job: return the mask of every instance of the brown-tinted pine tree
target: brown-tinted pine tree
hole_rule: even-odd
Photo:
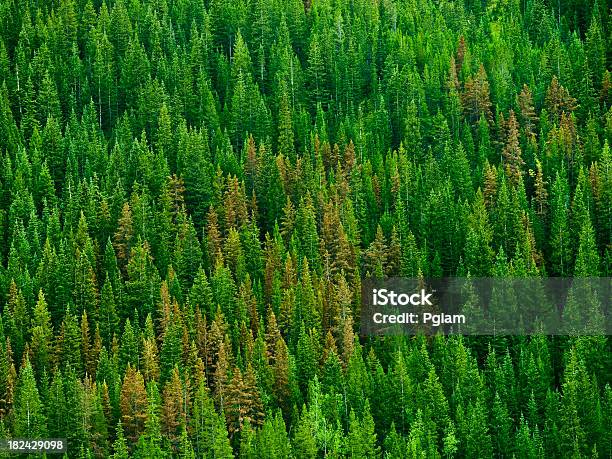
[[[144,384],[144,380],[141,373],[128,364],[126,370],[121,389],[119,405],[121,416],[121,421],[124,427],[125,437],[131,445],[135,445],[144,430],[145,424],[147,417],[147,408],[148,404],[147,395]]]

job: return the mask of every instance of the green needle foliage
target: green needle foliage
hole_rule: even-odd
[[[361,278],[401,275],[420,278],[450,276],[610,276],[612,272],[612,17],[606,1],[342,0],[0,0],[0,430],[5,438],[68,438],[68,457],[163,458],[311,458],[612,457],[612,357],[610,337],[469,337],[359,338]],[[565,317],[591,316],[587,331],[601,331],[600,301],[591,289],[577,285],[571,292]]]

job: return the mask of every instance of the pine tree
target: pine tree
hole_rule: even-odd
[[[46,411],[48,426],[48,434],[53,436],[66,435],[67,430],[68,412],[64,390],[64,383],[62,374],[60,370],[57,370],[54,374],[47,396],[47,404]]]
[[[126,318],[134,314],[134,310],[138,313],[138,317],[145,317],[153,311],[153,307],[157,300],[157,294],[160,282],[158,273],[151,256],[149,243],[145,242],[140,242],[132,249],[127,267],[126,266],[127,277],[125,285],[125,293],[124,308],[118,315],[122,318]]]
[[[290,449],[291,445],[288,437],[285,423],[280,412],[276,412],[275,416],[270,416],[266,421],[257,435],[257,439],[256,450],[259,457],[270,455],[274,457],[287,457],[291,454]]]
[[[119,353],[119,360],[120,368],[122,369],[126,368],[129,363],[134,367],[137,367],[138,363],[138,329],[135,330],[129,318],[125,322],[123,333],[121,339]]]
[[[418,110],[415,102],[413,99],[408,106],[407,114],[405,120],[405,126],[404,131],[405,133],[403,143],[405,149],[411,156],[413,155],[418,158],[421,158],[422,144],[422,136]]]
[[[60,120],[62,119],[60,107],[60,103],[56,84],[47,71],[40,86],[37,100],[38,108],[38,119],[41,124],[44,124],[49,119]]]
[[[75,272],[75,281],[73,290],[73,294],[75,307],[75,312],[79,315],[88,310],[91,316],[95,316],[98,309],[98,297],[97,284],[95,274],[89,258],[85,252],[77,249]]]
[[[312,268],[317,269],[319,262],[319,238],[316,225],[315,210],[309,195],[306,200],[302,200],[298,208],[296,219],[296,234],[299,245],[299,252],[300,258],[306,259]]]
[[[170,453],[162,444],[163,441],[160,422],[160,408],[161,398],[158,390],[157,385],[154,381],[147,384],[147,392],[148,404],[144,432],[140,435],[138,443],[135,448],[133,454],[136,457],[167,457]]]
[[[386,242],[380,225],[378,225],[376,233],[376,237],[369,247],[365,254],[366,262],[366,269],[373,277],[381,278],[385,274],[384,270],[387,264],[386,258],[388,253]]]
[[[251,425],[255,427],[260,427],[264,421],[264,407],[261,399],[261,395],[258,382],[256,378],[256,374],[253,367],[249,362],[244,377],[244,385],[246,393],[250,395],[251,400],[248,415],[247,417]]]
[[[77,446],[84,445],[84,441],[87,431],[87,419],[90,414],[90,410],[86,403],[87,398],[84,395],[85,391],[84,384],[82,383],[74,370],[70,368],[64,374],[64,390],[66,405],[70,407],[70,411],[71,415],[66,417],[65,430],[65,434],[69,443]]]
[[[181,436],[181,432],[186,425],[185,400],[186,395],[183,388],[177,366],[172,372],[171,379],[166,383],[163,393],[162,424],[165,437],[169,440],[175,451],[177,449]]]
[[[487,457],[492,455],[492,447],[487,418],[487,412],[482,400],[477,400],[475,404],[469,403],[467,410],[467,414],[465,430],[465,439],[466,445],[465,450],[467,455],[475,457]]]
[[[521,169],[525,163],[521,156],[521,150],[519,142],[518,124],[513,110],[511,110],[507,126],[507,141],[502,153],[504,158],[506,174],[513,184],[517,185],[523,173]]]
[[[95,373],[95,357],[93,349],[90,331],[90,327],[89,322],[86,311],[84,311],[81,317],[81,356],[86,374],[91,375]]]
[[[51,319],[42,289],[38,293],[38,300],[33,311],[33,316],[31,326],[31,340],[30,347],[32,355],[33,368],[37,377],[40,378],[43,372],[50,370],[53,357],[53,329],[51,323]]]
[[[133,237],[132,218],[130,206],[126,201],[123,206],[121,212],[121,216],[118,223],[118,228],[114,236],[114,246],[119,265],[124,273],[125,271],[131,250]]]
[[[489,84],[486,72],[482,63],[476,75],[468,77],[464,86],[464,91],[462,95],[462,104],[470,123],[475,124],[480,118],[482,114],[488,122],[492,122],[492,117]]]
[[[587,447],[587,432],[585,432],[584,419],[581,415],[582,400],[581,399],[584,394],[580,394],[581,383],[580,378],[584,375],[584,362],[578,360],[575,349],[570,350],[569,361],[565,370],[563,386],[563,394],[561,405],[560,419],[561,425],[558,439],[561,443],[563,447],[575,454],[584,454]]]
[[[278,148],[278,153],[284,157],[289,159],[295,163],[296,157],[294,143],[294,136],[292,122],[292,113],[290,105],[289,96],[286,83],[281,80],[280,89],[279,113],[278,117],[279,121]]]
[[[359,421],[353,411],[351,411],[349,424],[350,426],[347,440],[348,442],[348,449],[350,457],[355,458],[375,458],[380,457],[380,449],[377,445],[377,441],[374,423],[370,410],[369,400],[366,400],[362,417]]]
[[[551,254],[550,256],[553,272],[560,275],[565,275],[571,272],[571,254],[568,211],[569,205],[569,194],[567,188],[567,181],[565,177],[557,173],[556,177],[551,190],[552,199],[551,208],[551,219],[550,234]]]
[[[123,429],[121,419],[118,423],[116,431],[117,432],[115,441],[113,444],[113,451],[114,449],[113,459],[128,459],[129,457],[128,449]]]
[[[213,167],[210,161],[210,155],[208,139],[205,131],[189,130],[182,124],[178,129],[177,169],[185,184],[185,202],[188,210],[193,213],[193,219],[198,226],[204,223],[206,212],[211,202],[210,184],[213,179]]]
[[[562,113],[569,113],[576,109],[576,99],[570,96],[569,92],[564,86],[560,85],[556,75],[553,77],[546,93],[545,103],[549,114],[557,121],[560,120]]]
[[[146,382],[159,380],[160,373],[158,357],[158,349],[156,341],[154,337],[149,338],[144,338],[142,345],[142,359],[143,377]]]
[[[314,459],[317,455],[318,450],[315,438],[315,426],[310,415],[305,406],[304,406],[293,437],[293,446],[292,450],[297,457],[300,457]]]
[[[193,403],[193,410],[191,418],[191,423],[193,430],[192,436],[194,447],[197,453],[209,456],[223,458],[229,458],[233,457],[232,450],[229,442],[227,430],[225,426],[225,420],[215,410],[214,405],[207,388],[202,381],[197,388]]]
[[[100,129],[108,129],[113,125],[113,120],[116,115],[115,111],[117,98],[116,70],[115,68],[116,64],[114,58],[115,50],[106,33],[101,33],[96,44],[96,51],[93,68],[93,81],[99,115],[99,125]]]
[[[534,198],[537,204],[536,211],[541,217],[545,216],[548,204],[548,193],[545,186],[549,183],[544,180],[542,169],[541,161],[536,160],[536,165],[537,169],[535,181],[535,193]]]
[[[194,267],[199,266],[202,262],[202,252],[200,242],[197,237],[195,228],[191,219],[179,226],[176,239],[174,243],[173,266],[176,267],[182,289],[187,292],[192,285],[194,278]]]
[[[520,114],[524,129],[525,135],[529,138],[535,135],[535,127],[539,119],[536,114],[532,94],[528,86],[524,84],[522,89],[517,98],[518,105],[520,109]]]
[[[100,327],[100,333],[103,340],[103,344],[108,347],[111,343],[113,334],[117,332],[117,327],[119,322],[116,310],[116,305],[112,285],[108,273],[107,274],[102,289],[100,297],[100,306],[99,311],[98,324]]]
[[[327,90],[328,84],[328,76],[321,48],[321,44],[317,33],[313,33],[311,39],[308,51],[308,63],[306,72],[310,93],[310,99],[312,106],[316,107],[318,104],[327,102],[328,96]]]
[[[445,437],[443,439],[443,453],[446,458],[453,458],[458,451],[458,441],[453,423],[451,421],[448,426]]]
[[[511,420],[506,405],[500,398],[498,393],[496,393],[495,398],[491,412],[492,419],[491,424],[492,432],[495,440],[493,445],[498,454],[506,454],[512,452],[514,448],[511,437]]]
[[[30,361],[26,358],[24,365],[20,372],[16,387],[13,427],[14,434],[20,438],[27,438],[31,439],[44,438],[47,432],[47,427],[44,406],[41,400]]]
[[[14,280],[11,280],[9,291],[7,306],[4,310],[3,319],[7,324],[7,332],[13,344],[16,358],[20,359],[27,343],[27,335],[30,324],[29,323],[28,307],[24,296],[22,290],[18,288]]]
[[[465,264],[466,268],[471,275],[475,277],[485,277],[489,275],[492,264],[493,252],[490,245],[492,240],[492,233],[484,203],[484,199],[482,193],[478,190],[475,201],[472,206],[472,211],[469,217],[468,224],[468,231],[466,239],[465,254]]]
[[[594,231],[589,218],[584,223],[580,232],[580,236],[578,246],[574,271],[574,275],[578,277],[598,277],[600,272],[600,260],[596,245]]]
[[[147,407],[148,403],[143,378],[141,373],[128,364],[126,370],[125,375],[121,389],[120,400],[121,421],[125,431],[125,438],[134,446],[137,442],[144,429],[147,416]]]
[[[80,374],[82,369],[81,346],[81,331],[76,317],[68,307],[60,328],[59,333],[56,337],[56,362],[62,362],[63,365],[74,370]]]
[[[234,437],[241,430],[246,419],[250,404],[249,395],[244,388],[244,383],[242,373],[239,368],[234,368],[232,377],[227,389],[227,397],[223,406],[227,421],[230,438]]]

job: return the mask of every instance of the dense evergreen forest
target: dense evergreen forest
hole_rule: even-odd
[[[296,458],[333,457],[361,458],[612,457],[612,350],[609,336],[359,337],[360,284],[364,276],[610,276],[612,271],[612,17],[606,0],[107,0],[0,0],[0,438],[68,438],[68,457]]]

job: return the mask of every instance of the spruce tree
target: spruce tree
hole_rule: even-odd
[[[13,426],[13,433],[20,438],[26,438],[33,439],[44,438],[47,433],[47,421],[44,406],[41,400],[30,361],[26,358],[24,365],[20,372],[16,387]]]

